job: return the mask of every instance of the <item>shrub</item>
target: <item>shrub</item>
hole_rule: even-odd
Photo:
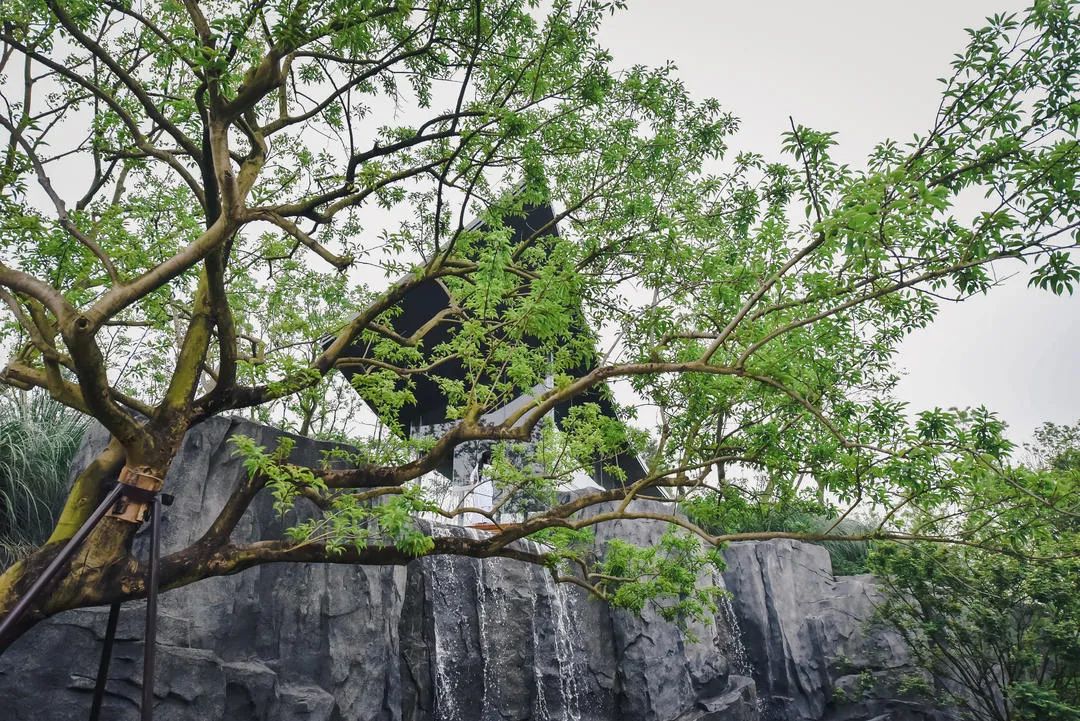
[[[953,691],[951,701],[975,721],[1080,721],[1080,555],[1077,534],[1065,532],[1060,539],[1042,541],[1035,549],[1042,560],[1037,561],[964,547],[882,545],[870,560],[885,589],[887,599],[878,612],[901,633],[919,663]]]
[[[794,496],[766,501],[755,499],[750,500],[730,489],[722,498],[707,497],[693,498],[682,507],[689,517],[711,533],[718,534],[765,532],[787,532],[813,534],[857,535],[873,529],[866,524],[854,519],[845,519],[837,523],[834,510],[812,498]],[[872,544],[862,541],[825,541],[818,544],[826,548],[830,554],[834,575],[852,575],[868,572],[868,555]]]

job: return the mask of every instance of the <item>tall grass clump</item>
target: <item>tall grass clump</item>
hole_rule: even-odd
[[[0,568],[6,568],[46,540],[65,501],[69,466],[88,426],[87,417],[62,405],[42,392],[0,392]]]

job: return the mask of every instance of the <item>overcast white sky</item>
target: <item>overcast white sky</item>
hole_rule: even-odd
[[[839,132],[838,158],[859,165],[873,145],[885,137],[904,139],[929,127],[939,103],[937,78],[948,75],[950,58],[967,44],[964,28],[981,25],[984,17],[997,12],[1022,10],[1028,3],[1012,0],[823,0],[812,2],[795,0],[631,0],[629,10],[610,19],[600,39],[621,65],[676,63],[689,89],[697,96],[712,96],[742,119],[742,128],[732,147],[775,155],[790,115],[800,124]],[[1041,421],[1074,422],[1080,417],[1080,385],[1076,374],[1080,359],[1080,295],[1060,298],[1026,287],[1026,277],[1017,278],[987,295],[942,309],[937,323],[906,340],[899,361],[907,372],[899,391],[914,410],[935,407],[987,405],[1009,422],[1013,439],[1023,442]]]

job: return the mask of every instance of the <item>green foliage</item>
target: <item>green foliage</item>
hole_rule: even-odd
[[[784,497],[771,502],[765,499],[749,498],[730,487],[720,494],[695,496],[683,503],[683,509],[691,519],[711,534],[719,535],[767,532],[787,532],[801,534],[846,536],[866,534],[873,530],[873,526],[848,519],[837,521],[836,509],[814,498],[797,495]],[[853,575],[869,572],[867,561],[872,542],[867,541],[826,540],[813,542],[823,546],[830,552],[834,575]]]
[[[1016,467],[978,478],[981,494],[978,507],[965,514],[961,530],[965,545],[935,546],[926,543],[875,546],[870,563],[888,591],[880,611],[882,617],[899,629],[925,668],[956,691],[949,701],[963,708],[973,719],[1016,721],[1074,721],[1080,717],[1080,523],[1080,467],[1073,463],[1080,441],[1075,428],[1046,423],[1037,430],[1034,443],[1026,448],[1036,467]]]
[[[425,500],[418,489],[411,488],[371,508],[371,513],[377,524],[378,530],[397,548],[413,556],[420,556],[429,553],[434,547],[434,542],[430,535],[417,526],[415,518],[420,512],[433,510],[433,505]]]
[[[317,492],[327,490],[325,483],[316,477],[311,469],[288,463],[288,459],[295,445],[295,439],[285,436],[280,437],[276,447],[272,452],[268,452],[252,438],[238,434],[230,438],[237,455],[241,456],[246,471],[251,478],[261,477],[274,497],[274,510],[282,516],[289,511],[305,489],[310,489]]]
[[[863,669],[858,676],[856,683],[857,690],[866,698],[874,688],[876,682],[872,671],[868,669]]]
[[[1025,446],[1039,470],[1064,472],[1080,470],[1080,421],[1072,425],[1065,424],[1045,423],[1034,431],[1034,442]]]
[[[417,486],[402,488],[398,494],[383,498],[367,498],[351,492],[330,492],[325,482],[318,477],[312,469],[290,463],[289,458],[296,439],[281,435],[274,450],[270,452],[249,436],[234,435],[231,440],[250,477],[261,480],[273,495],[275,511],[282,517],[295,509],[300,519],[286,530],[287,537],[298,545],[322,544],[331,555],[338,555],[348,547],[361,552],[372,542],[390,545],[412,556],[422,556],[434,549],[434,540],[416,522],[417,514],[435,509]],[[314,518],[310,518],[312,508],[305,512],[297,507],[302,496],[317,501],[319,511]]]
[[[553,570],[574,573],[574,564],[579,565],[588,561],[595,546],[595,534],[592,528],[577,529],[561,528],[556,527],[544,529],[534,534],[530,538],[550,549],[549,562]]]
[[[935,697],[935,692],[931,683],[923,674],[910,672],[902,675],[896,686],[897,692],[904,696],[910,696],[923,699],[929,699]]]
[[[87,419],[41,393],[16,394],[0,393],[0,568],[6,567],[46,540],[66,498],[70,463],[88,425]]]
[[[1037,549],[1041,554],[1067,556],[1039,563],[970,549],[890,546],[875,549],[874,568],[885,581],[889,594],[880,614],[899,629],[926,668],[958,690],[950,701],[966,709],[972,718],[1035,721],[1073,721],[1080,712],[1080,557],[1075,530],[1068,539],[1041,544]]]
[[[685,631],[690,621],[715,616],[717,609],[715,600],[721,589],[702,583],[702,574],[710,569],[720,572],[724,569],[723,559],[718,549],[704,549],[699,539],[683,531],[673,530],[665,533],[655,545],[639,547],[620,539],[611,539],[607,543],[596,572],[590,574],[596,586],[615,606],[639,613],[649,604],[664,618],[677,623]]]

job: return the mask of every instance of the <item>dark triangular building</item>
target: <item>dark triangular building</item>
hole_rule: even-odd
[[[431,279],[412,289],[398,304],[398,312],[389,322],[392,332],[408,338],[429,323],[436,322],[424,335],[423,345],[427,352],[450,340],[458,324],[447,318],[436,320],[440,312],[450,307],[452,296],[446,285],[439,279]],[[447,404],[436,378],[464,380],[465,372],[459,360],[442,362],[431,374],[419,374],[414,380],[413,394],[416,403],[404,405],[396,414],[397,427],[407,436],[438,436],[450,421],[447,416]],[[542,242],[542,237],[559,235],[551,204],[524,206],[522,213],[503,218],[503,225],[512,231],[512,244],[527,239]],[[625,453],[594,461],[592,480],[602,487],[612,488],[641,479],[646,474],[642,462],[628,448]],[[455,485],[474,485],[490,444],[485,442],[467,443],[457,449],[451,462],[438,470]],[[573,404],[596,403],[604,414],[616,418],[616,412],[609,387],[599,386],[554,409],[556,420],[564,418]],[[541,384],[534,388],[522,388],[519,397],[482,417],[487,423],[496,424],[537,394],[544,392],[550,385]],[[342,355],[342,360],[372,357],[370,342],[358,340]],[[368,365],[343,363],[341,369],[350,380],[358,374],[367,372]],[[593,359],[574,371],[579,375],[587,373],[598,358],[595,354]],[[620,478],[608,471],[613,465],[618,466],[625,478]],[[385,418],[384,410],[364,398],[376,413]],[[476,220],[469,229],[484,228],[483,224]],[[582,333],[589,333],[582,314]]]

